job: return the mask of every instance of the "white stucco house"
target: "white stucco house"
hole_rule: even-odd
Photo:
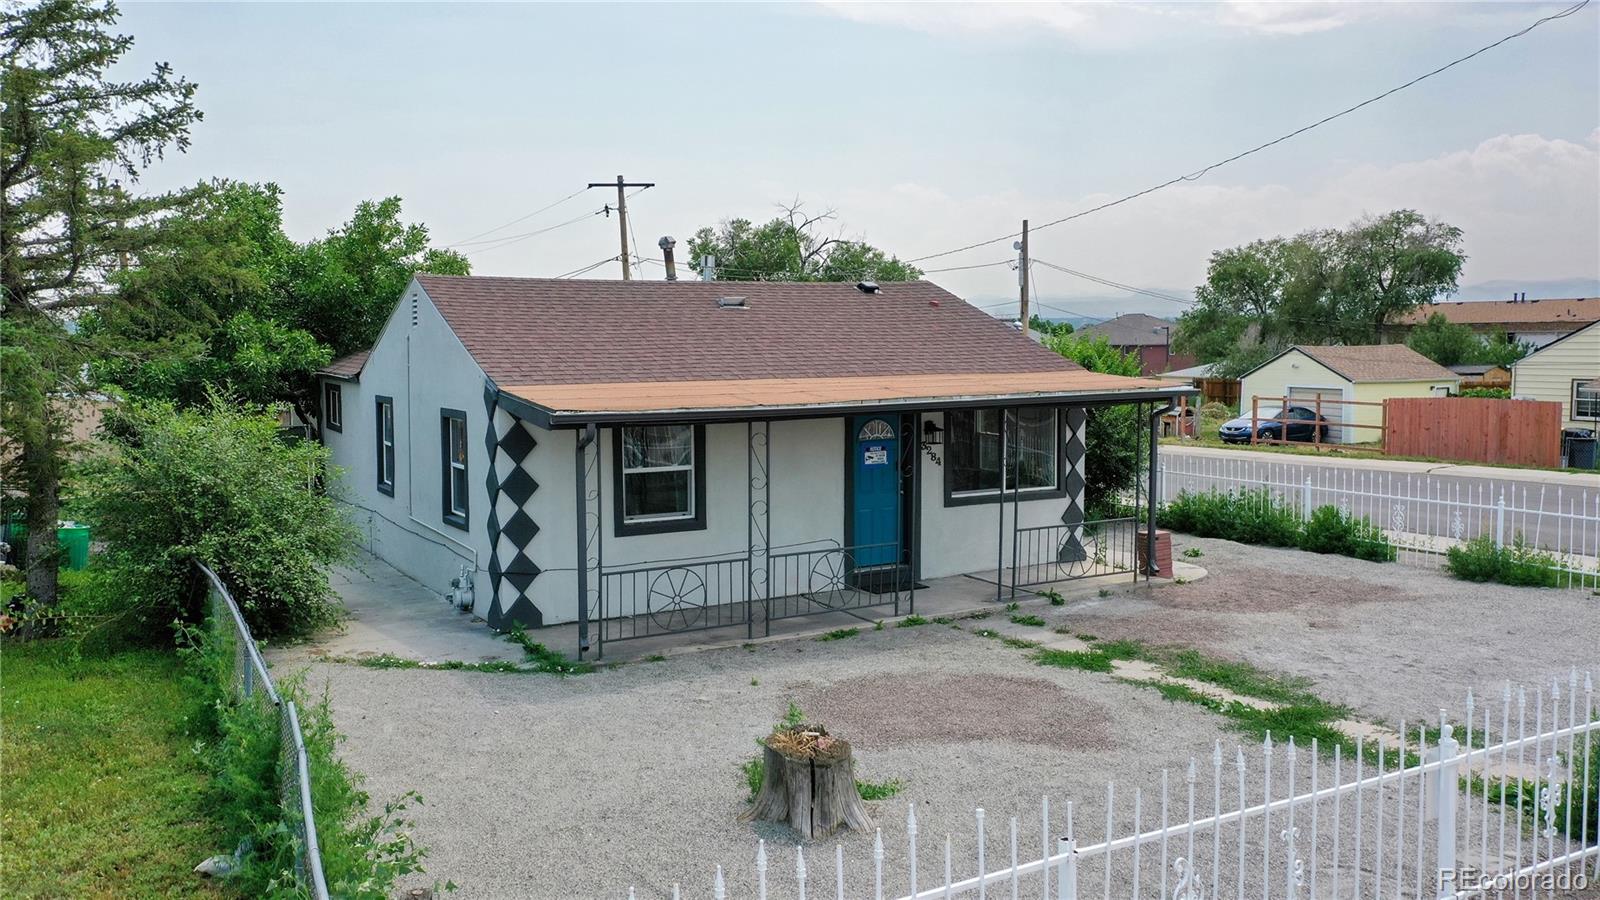
[[[372,552],[436,591],[457,590],[494,629],[578,623],[579,651],[627,637],[734,625],[877,603],[926,579],[1008,567],[1014,584],[1043,567],[1115,565],[1083,514],[1084,423],[1087,409],[1108,404],[1143,404],[1148,418],[1191,387],[1154,379],[1123,378],[1086,371],[929,282],[872,284],[597,281],[419,275],[409,284],[372,350],[338,360],[322,371],[323,439],[345,474],[338,489]]]

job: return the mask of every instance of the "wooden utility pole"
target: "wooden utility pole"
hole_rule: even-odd
[[[1014,243],[1014,247],[1019,251],[1019,278],[1020,292],[1019,315],[1025,335],[1029,333],[1030,316],[1029,311],[1029,223],[1025,218],[1022,222],[1021,240]]]
[[[617,194],[617,206],[620,237],[622,276],[624,281],[631,281],[631,266],[625,188],[636,187],[643,189],[653,187],[655,183],[627,183],[622,175],[617,175],[615,182],[588,183],[587,188],[616,186]]]

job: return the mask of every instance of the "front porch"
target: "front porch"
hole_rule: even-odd
[[[342,628],[324,633],[304,643],[271,649],[273,663],[297,663],[333,659],[357,661],[385,657],[428,664],[472,663],[519,660],[520,647],[484,626],[479,614],[454,610],[432,590],[364,551],[351,565],[338,568],[332,581],[349,616]],[[996,604],[994,571],[925,580],[916,590],[915,615],[934,623],[993,613],[993,628],[1003,634],[1010,626],[1004,605],[1015,601],[1021,610],[1050,606],[1049,593],[1059,594],[1068,608],[1088,610],[1100,602],[1109,602],[1137,585],[1130,573],[1091,575],[1019,588],[1014,601],[1007,590],[1002,604]],[[896,616],[890,607],[870,607],[850,613],[825,611],[773,620],[769,632],[762,627],[752,638],[746,628],[734,627],[652,634],[606,645],[604,662],[619,664],[735,646],[812,638],[843,628],[872,629],[880,620],[890,629],[914,614],[906,607]],[[536,640],[563,651],[577,646],[578,623],[547,626],[534,634]],[[1206,575],[1201,568],[1175,561],[1175,575],[1191,582]],[[999,580],[1008,583],[1010,571],[1005,570]]]

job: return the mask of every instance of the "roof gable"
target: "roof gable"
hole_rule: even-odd
[[[1078,329],[1077,334],[1094,337],[1103,335],[1112,346],[1139,346],[1166,345],[1170,343],[1170,331],[1174,326],[1173,322],[1142,313],[1126,313],[1114,318]]]
[[[1514,367],[1529,359],[1536,357],[1547,350],[1575,336],[1585,334],[1593,329],[1600,328],[1600,320],[1561,336],[1535,349],[1512,365]]]
[[[361,350],[336,359],[317,371],[320,376],[346,380],[358,380],[361,373],[370,354],[371,350]]]
[[[935,285],[924,281],[885,284],[873,295],[845,283],[607,281],[420,275],[415,278],[458,338],[490,378],[500,385],[607,383],[733,379],[1072,371],[1079,367]],[[744,308],[720,307],[719,298],[744,297]]]

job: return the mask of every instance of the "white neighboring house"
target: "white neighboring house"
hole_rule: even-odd
[[[1292,403],[1316,410],[1319,399],[1353,401],[1368,405],[1329,404],[1321,407],[1322,418],[1331,423],[1328,436],[1336,443],[1361,443],[1381,440],[1382,401],[1390,398],[1441,396],[1458,391],[1461,377],[1402,344],[1369,345],[1296,345],[1240,376],[1240,415],[1250,416],[1253,398],[1260,397],[1260,409],[1277,408],[1285,396]],[[1339,427],[1340,421],[1370,427]]]
[[[1513,365],[1511,390],[1514,397],[1559,402],[1563,405],[1563,428],[1600,429],[1600,322],[1595,322],[1545,345]]]
[[[867,574],[890,583],[996,569],[997,552],[1011,555],[1023,531],[1062,554],[1080,545],[1084,508],[1084,422],[1090,406],[1130,403],[1159,407],[1193,389],[1167,382],[1090,373],[927,281],[886,284],[596,281],[419,275],[409,284],[372,350],[335,361],[322,372],[323,439],[348,475],[342,489],[371,551],[436,591],[470,584],[476,608],[493,628],[588,623],[649,614],[649,627],[670,631],[719,625],[716,606],[781,593],[791,565],[814,594],[819,571],[843,567],[837,583],[859,588]],[[995,510],[1002,486],[1012,534],[997,536]],[[679,581],[664,599],[656,593],[668,563]]]

